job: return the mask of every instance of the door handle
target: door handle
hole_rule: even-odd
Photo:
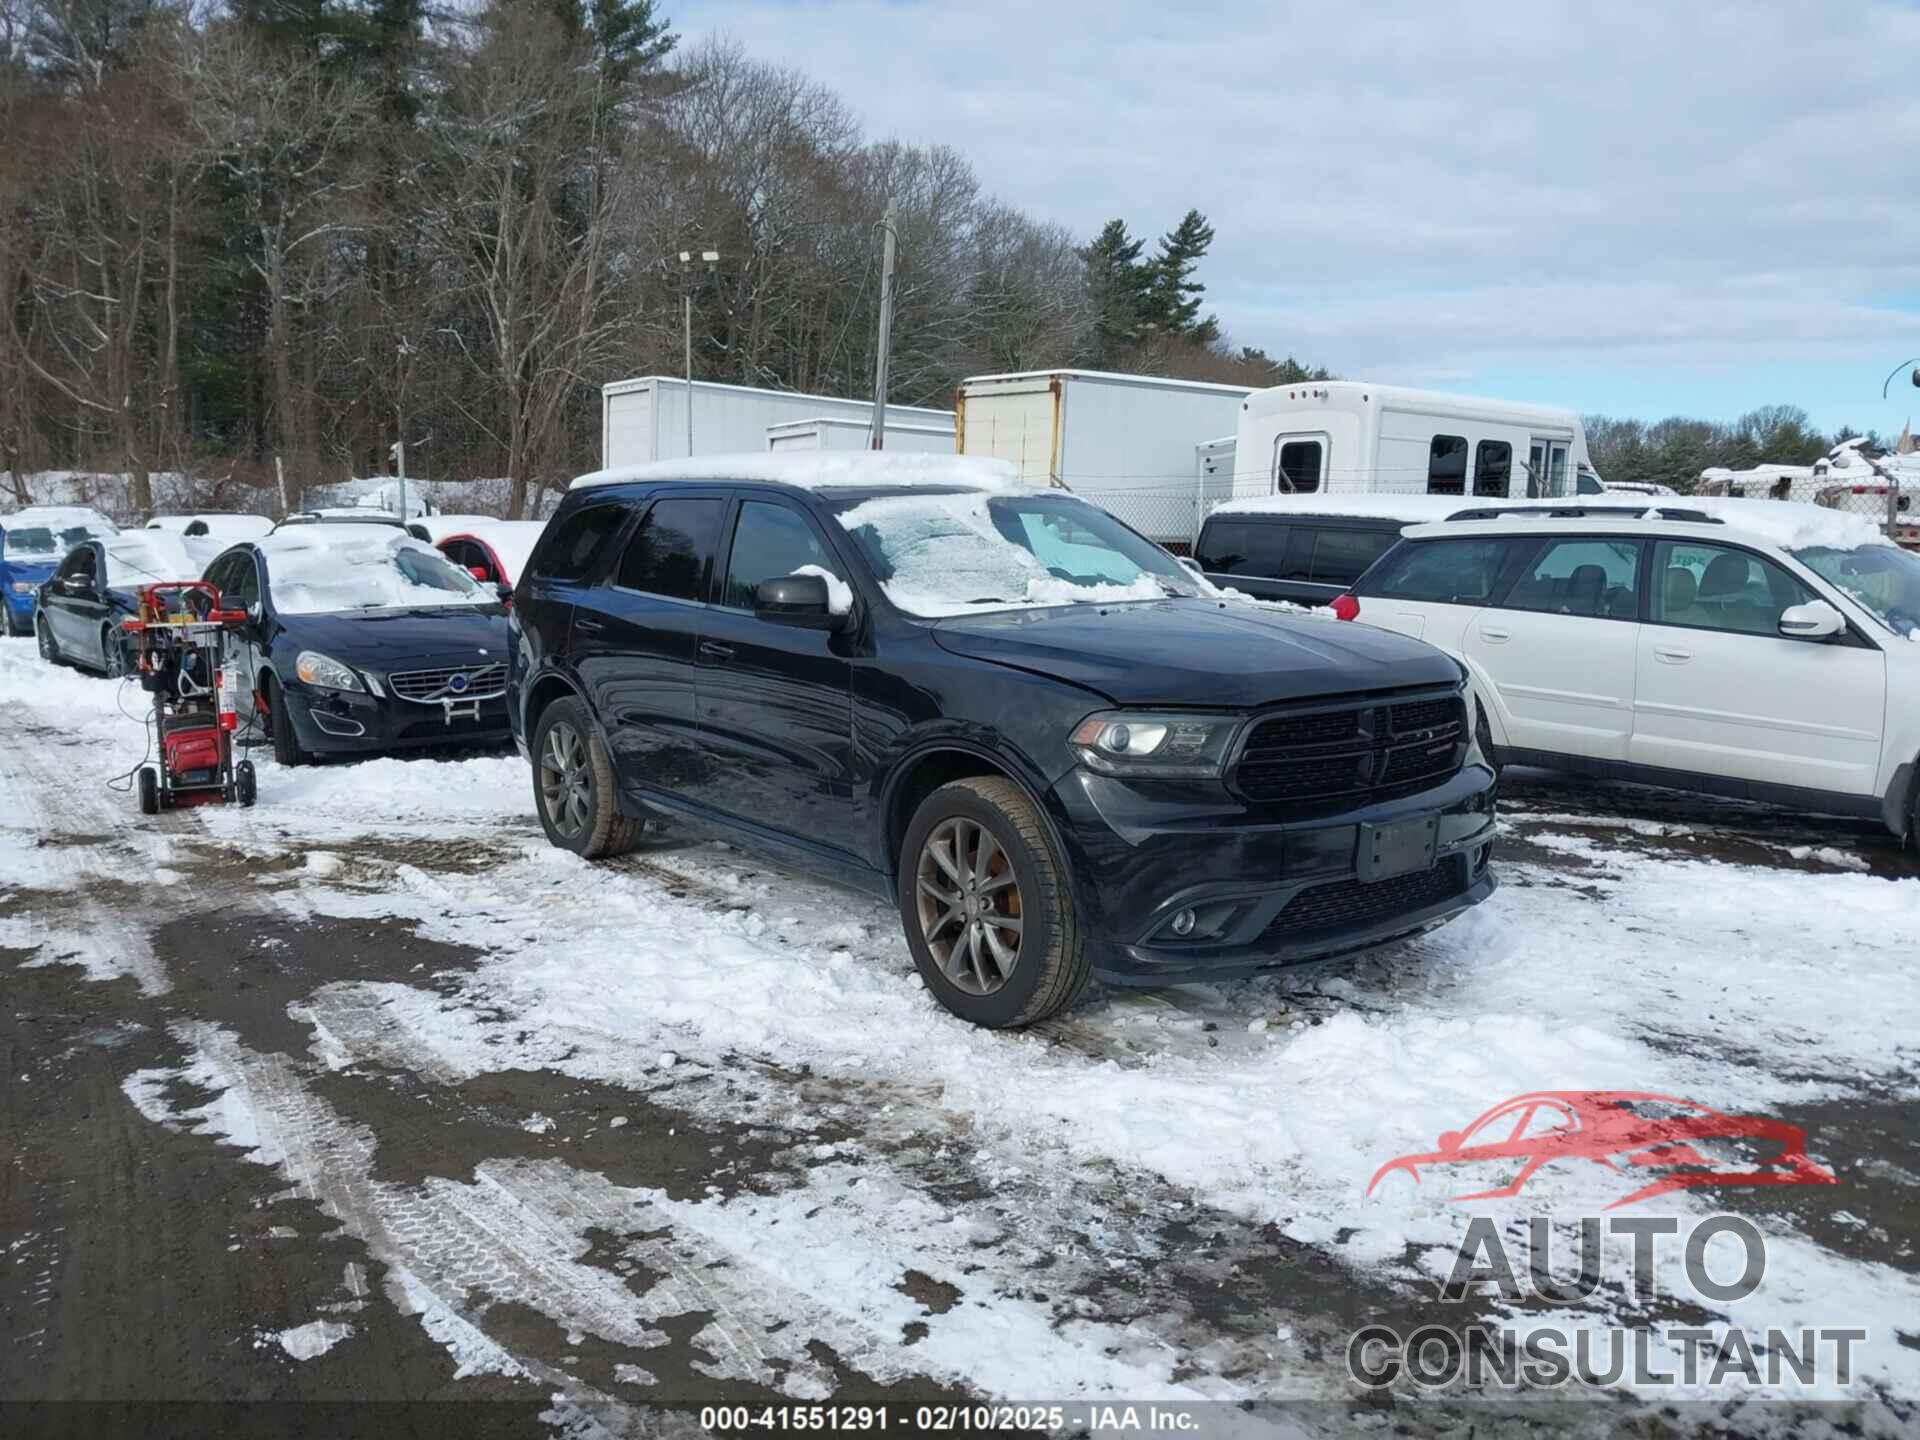
[[[1511,637],[1511,632],[1505,629],[1483,626],[1478,630],[1482,638],[1491,643],[1506,643]]]
[[[605,625],[600,621],[577,617],[574,623],[576,629],[588,633],[600,633],[605,629]]]
[[[1685,664],[1693,658],[1693,653],[1689,650],[1668,646],[1655,645],[1654,650],[1656,658],[1664,663],[1673,664]]]
[[[734,651],[732,647],[709,641],[702,641],[699,647],[699,653],[704,658],[719,660],[726,660],[732,658]]]

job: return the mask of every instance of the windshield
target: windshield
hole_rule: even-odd
[[[1158,599],[1200,594],[1198,583],[1167,554],[1095,507],[1071,497],[1047,494],[998,494],[924,491],[843,502],[834,513],[858,545],[890,601],[908,613],[928,618],[1011,608]]]
[[[276,547],[266,554],[273,607],[285,615],[393,608],[440,607],[499,604],[495,589],[478,584],[462,569],[431,548],[398,532],[370,527],[371,535],[309,540],[304,537],[336,527],[314,527],[301,533],[301,540]]]
[[[1847,548],[1811,547],[1792,551],[1797,559],[1860,604],[1890,629],[1908,639],[1920,640],[1920,556],[1890,544]]]
[[[6,529],[3,553],[7,558],[30,562],[53,563],[77,545],[102,537],[96,531],[84,526],[73,526],[56,529],[45,526],[27,526]]]

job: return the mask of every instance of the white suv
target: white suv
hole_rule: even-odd
[[[1920,557],[1888,543],[1866,518],[1786,501],[1689,499],[1643,507],[1576,506],[1526,513],[1483,509],[1412,529],[1333,606],[1337,615],[1420,637],[1465,663],[1477,695],[1481,743],[1495,759],[1776,802],[1813,810],[1880,817],[1897,836],[1915,832],[1920,716]]]

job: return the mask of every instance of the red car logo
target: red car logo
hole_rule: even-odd
[[[1571,1092],[1528,1093],[1493,1107],[1462,1131],[1442,1133],[1435,1151],[1403,1155],[1381,1166],[1368,1185],[1368,1195],[1390,1172],[1403,1171],[1419,1183],[1421,1166],[1521,1160],[1519,1172],[1505,1186],[1450,1198],[1463,1201],[1514,1196],[1541,1167],[1562,1159],[1587,1159],[1619,1172],[1624,1166],[1669,1172],[1605,1207],[1616,1208],[1676,1190],[1712,1185],[1836,1184],[1836,1176],[1806,1156],[1804,1129],[1774,1118],[1730,1116],[1686,1100],[1641,1092]],[[1719,1150],[1747,1143],[1770,1157],[1748,1162],[1711,1159],[1696,1146],[1712,1141]]]

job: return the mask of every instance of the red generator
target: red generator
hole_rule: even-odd
[[[159,764],[142,765],[137,777],[141,812],[152,815],[164,808],[212,802],[252,805],[256,798],[256,775],[251,760],[233,761],[233,739],[237,726],[237,675],[228,663],[227,646],[232,630],[247,619],[243,610],[224,607],[215,587],[202,581],[155,584],[140,589],[138,617],[125,620],[121,627],[137,641],[136,674],[153,699],[153,727],[158,740]]]

